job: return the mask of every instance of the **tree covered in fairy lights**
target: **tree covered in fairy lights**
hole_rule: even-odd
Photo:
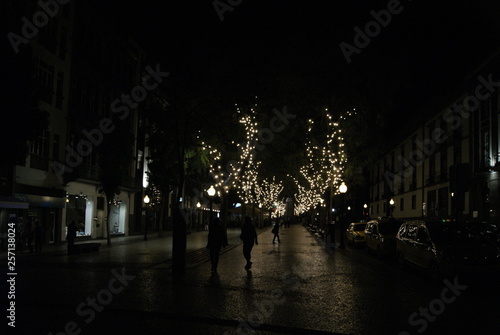
[[[279,200],[284,187],[281,181],[276,181],[275,175],[271,179],[263,177],[259,167],[261,163],[256,156],[256,148],[258,141],[259,125],[257,121],[255,108],[243,113],[236,103],[236,110],[239,123],[244,127],[244,141],[240,143],[231,140],[232,153],[238,152],[236,156],[228,157],[229,153],[224,155],[220,150],[202,141],[202,149],[208,158],[209,172],[218,195],[222,196],[228,193],[230,189],[235,189],[238,196],[245,204],[255,204],[270,211],[275,210],[275,214],[279,215],[285,208],[284,199]],[[299,169],[299,180],[290,174],[288,176],[293,180],[296,190],[294,195],[295,203],[295,214],[299,215],[322,203],[325,192],[331,187],[334,194],[339,193],[338,188],[343,180],[347,158],[344,148],[344,137],[341,124],[354,113],[348,112],[341,115],[335,120],[332,115],[325,111],[324,123],[316,123],[310,118],[307,123],[305,150],[306,162]]]
[[[205,142],[202,142],[202,150],[207,154],[209,172],[218,195],[222,196],[228,193],[231,189],[235,189],[238,196],[245,204],[256,204],[263,208],[270,210],[274,209],[278,200],[279,195],[283,189],[281,182],[276,182],[274,177],[271,182],[263,178],[259,172],[259,167],[261,162],[257,160],[256,153],[256,147],[258,143],[258,123],[256,119],[256,112],[254,108],[250,109],[248,113],[243,112],[236,103],[236,110],[238,117],[238,122],[243,125],[245,138],[241,144],[231,140],[232,152],[237,152],[236,157],[227,157],[229,153],[224,156],[220,150]]]
[[[347,158],[344,148],[344,139],[342,131],[341,124],[348,117],[352,115],[350,111],[344,115],[340,115],[338,121],[334,121],[332,115],[326,112],[326,132],[321,136],[314,136],[315,122],[311,119],[308,120],[306,149],[306,163],[299,168],[300,176],[306,181],[304,186],[296,179],[292,177],[297,187],[297,192],[294,196],[296,204],[295,211],[296,215],[303,213],[314,207],[322,202],[322,196],[329,187],[333,188],[335,194],[339,193],[338,189],[343,179]]]

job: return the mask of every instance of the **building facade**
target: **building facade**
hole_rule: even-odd
[[[500,139],[498,130],[500,125],[500,77],[499,56],[493,58],[467,79],[444,105],[431,106],[418,117],[414,127],[405,133],[402,140],[397,143],[377,161],[370,165],[369,213],[371,217],[388,216],[407,219],[412,218],[448,218],[460,221],[497,221],[500,209],[498,173],[500,164]]]
[[[73,220],[77,222],[79,237],[98,238],[106,237],[107,203],[101,188],[100,169],[97,152],[104,136],[111,133],[111,126],[107,120],[112,120],[111,103],[142,82],[144,54],[139,46],[130,38],[113,29],[113,19],[109,12],[96,10],[96,1],[85,1],[76,0],[60,4],[50,12],[33,2],[22,6],[12,2],[12,15],[19,15],[19,24],[22,17],[31,18],[44,13],[47,21],[29,41],[29,48],[32,55],[33,79],[41,89],[38,95],[38,107],[48,115],[48,128],[34,140],[27,143],[28,153],[25,163],[15,165],[9,185],[0,195],[6,201],[0,201],[1,211],[1,233],[5,235],[8,221],[14,220],[26,226],[38,222],[43,226],[45,243],[57,243],[65,241],[67,225]],[[110,200],[110,234],[127,235],[141,230],[142,182],[141,141],[138,137],[140,105],[130,109],[124,124],[133,141],[122,143],[130,158],[126,168],[126,176],[122,182],[119,194]],[[19,53],[28,52],[20,45]],[[5,173],[2,178],[10,179],[9,173]],[[105,128],[109,132],[103,132],[103,123]],[[33,92],[25,92],[28,97]]]

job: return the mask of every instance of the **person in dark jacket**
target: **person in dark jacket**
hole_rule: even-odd
[[[275,244],[276,237],[278,239],[278,243],[281,243],[279,235],[280,224],[279,223],[275,223],[273,228],[272,229],[272,233],[274,234],[273,241],[272,243]]]
[[[253,248],[254,244],[258,246],[258,242],[256,230],[252,223],[252,219],[247,216],[242,227],[241,232],[240,238],[243,242],[243,255],[247,262],[245,267],[246,271],[250,269],[252,265],[251,258],[251,252]]]
[[[209,226],[208,241],[206,248],[210,250],[210,258],[212,267],[211,268],[212,273],[216,273],[218,265],[220,252],[221,248],[225,248],[228,245],[227,236],[223,226],[222,225],[219,218],[215,218]]]

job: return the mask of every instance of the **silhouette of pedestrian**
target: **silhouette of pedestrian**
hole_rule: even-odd
[[[241,232],[240,238],[243,242],[243,255],[247,262],[245,267],[246,271],[250,269],[252,265],[251,258],[251,252],[254,245],[258,245],[257,235],[256,230],[252,223],[252,219],[247,216],[242,227]]]
[[[34,232],[35,248],[36,253],[41,253],[42,247],[43,233],[43,229],[39,221],[36,221],[35,224]]]
[[[76,238],[77,226],[76,228],[76,223],[74,220],[68,225],[67,234],[67,238],[68,244],[67,246],[68,254],[72,254],[74,251],[74,243]]]
[[[221,248],[225,248],[228,245],[227,236],[221,223],[219,218],[215,218],[209,225],[208,242],[206,248],[210,250],[210,259],[212,267],[211,268],[212,273],[216,273],[218,265],[220,252]]]
[[[277,223],[275,223],[274,227],[272,229],[272,233],[274,234],[273,241],[272,243],[275,244],[276,237],[278,239],[278,243],[281,243],[280,239],[279,234],[280,225]]]

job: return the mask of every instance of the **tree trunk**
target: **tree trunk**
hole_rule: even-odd
[[[162,233],[164,220],[165,204],[167,200],[166,200],[164,195],[163,194],[159,208],[159,221],[158,225],[159,229],[159,236],[162,236]],[[167,198],[168,200],[168,197]]]

